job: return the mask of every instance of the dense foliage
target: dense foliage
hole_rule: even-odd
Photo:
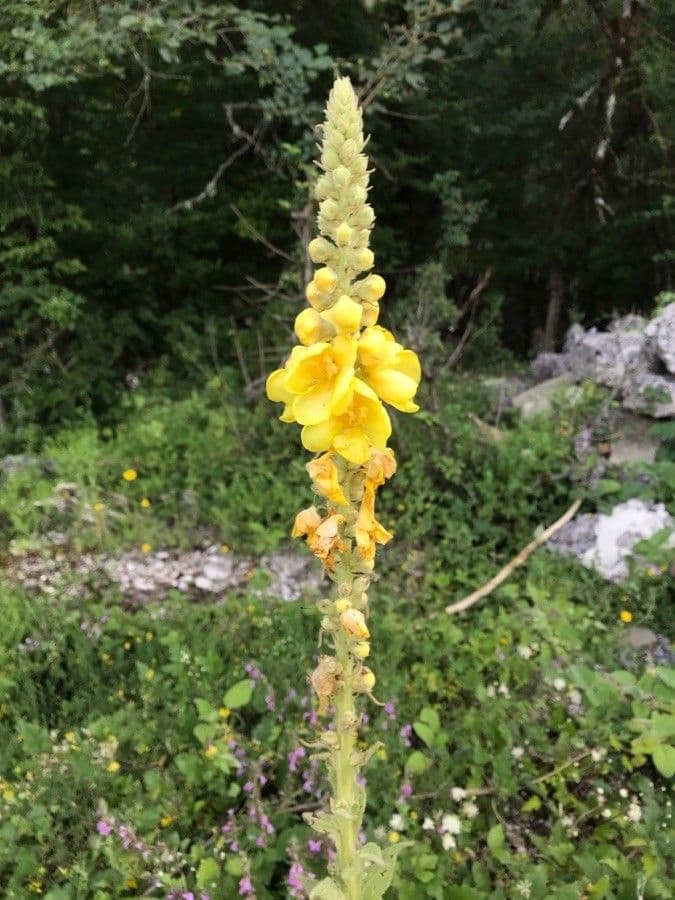
[[[311,3],[258,0],[237,6],[192,0],[123,1],[99,3],[9,0],[0,9],[0,102],[3,155],[0,184],[0,420],[9,423],[0,437],[5,446],[35,442],[86,410],[113,426],[120,419],[120,396],[140,376],[162,365],[176,391],[230,365],[251,394],[284,354],[278,324],[289,324],[297,308],[314,210],[308,202],[313,125],[335,70],[350,74],[360,91],[373,139],[374,200],[380,219],[376,249],[394,293],[383,323],[402,324],[413,306],[435,339],[453,347],[469,323],[475,333],[488,325],[519,353],[557,341],[571,316],[596,322],[614,310],[648,309],[656,293],[672,286],[672,148],[675,87],[670,40],[675,24],[669,0],[590,2],[390,0]]]

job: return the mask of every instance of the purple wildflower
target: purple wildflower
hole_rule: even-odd
[[[311,853],[317,853],[321,852],[322,848],[322,844],[321,840],[317,840],[309,839],[307,845],[308,851]]]
[[[250,896],[254,894],[254,888],[249,876],[245,876],[240,879],[238,887],[238,892],[239,896]]]
[[[110,835],[113,829],[112,825],[108,820],[102,819],[97,822],[96,829],[99,835],[106,836]]]

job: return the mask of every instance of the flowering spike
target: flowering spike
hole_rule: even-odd
[[[375,214],[367,201],[369,177],[361,110],[349,78],[338,78],[330,91],[320,148],[320,174],[315,187],[320,235],[308,243],[309,258],[318,267],[304,290],[309,306],[296,316],[295,332],[302,345],[294,347],[284,366],[270,375],[266,386],[269,399],[284,404],[281,420],[302,425],[301,444],[317,455],[307,466],[318,504],[299,512],[291,534],[303,538],[336,582],[336,600],[321,600],[321,634],[333,646],[334,656],[322,655],[310,679],[322,715],[334,708],[334,728],[320,732],[317,743],[325,750],[332,790],[331,811],[308,819],[317,830],[332,837],[337,855],[330,876],[311,891],[348,900],[380,900],[391,882],[395,855],[390,849],[377,863],[360,845],[359,838],[366,797],[358,775],[372,753],[357,750],[357,696],[372,696],[376,674],[362,663],[371,653],[370,632],[366,623],[369,587],[377,548],[393,537],[375,517],[376,491],[396,472],[396,459],[387,444],[392,428],[385,403],[404,413],[418,410],[414,398],[422,374],[416,354],[400,345],[389,331],[376,325],[387,284],[382,276],[372,271],[374,255],[369,245]]]

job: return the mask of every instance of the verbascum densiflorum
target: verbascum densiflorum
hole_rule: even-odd
[[[284,404],[281,421],[300,424],[302,445],[316,455],[306,466],[318,501],[297,515],[292,536],[304,537],[336,585],[335,597],[320,601],[322,643],[333,648],[334,656],[322,655],[310,679],[320,714],[333,713],[334,725],[319,734],[316,748],[327,763],[332,792],[329,810],[308,819],[316,830],[331,837],[337,850],[327,878],[307,885],[310,897],[325,900],[379,900],[390,885],[399,844],[384,850],[360,839],[366,799],[359,772],[378,747],[364,750],[356,743],[360,717],[355,700],[361,693],[372,697],[376,679],[372,669],[363,664],[371,653],[367,594],[378,548],[393,536],[375,517],[376,491],[397,471],[394,453],[387,445],[393,428],[385,404],[405,413],[418,411],[414,398],[422,375],[417,354],[399,344],[388,330],[377,324],[386,286],[383,277],[373,272],[374,256],[369,245],[375,215],[368,202],[369,176],[361,111],[349,78],[338,78],[330,92],[323,129],[316,193],[320,236],[310,242],[308,251],[317,268],[305,291],[309,306],[298,314],[294,328],[300,344],[292,349],[284,366],[268,376],[267,392],[270,399]]]

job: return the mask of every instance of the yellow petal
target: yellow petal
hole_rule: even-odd
[[[336,451],[347,460],[357,465],[361,465],[367,462],[370,456],[371,447],[367,437],[361,429],[357,428],[351,428],[337,434],[334,439],[333,444]]]
[[[331,403],[333,396],[332,384],[322,382],[294,400],[292,410],[296,420],[303,425],[315,425],[328,419],[331,414]]]
[[[336,419],[331,419],[314,425],[305,425],[301,432],[301,440],[304,447],[313,452],[320,452],[331,449],[338,426]]]
[[[363,313],[363,309],[362,305],[344,293],[338,299],[334,306],[322,314],[322,317],[332,324],[341,332],[353,333],[359,329]]]

